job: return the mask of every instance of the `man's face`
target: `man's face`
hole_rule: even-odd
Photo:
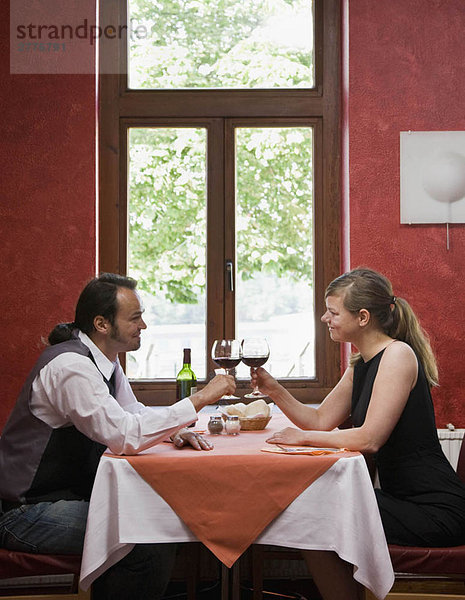
[[[114,344],[116,352],[124,352],[136,350],[140,347],[141,341],[141,330],[146,328],[147,326],[142,317],[144,311],[138,293],[128,288],[120,287],[117,292],[117,300],[118,306],[114,324],[111,328],[110,333],[110,338]]]

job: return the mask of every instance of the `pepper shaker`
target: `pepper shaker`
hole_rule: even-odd
[[[210,433],[210,434],[217,435],[222,433],[223,429],[223,421],[221,416],[213,415],[212,417],[211,415],[208,424],[208,429]]]

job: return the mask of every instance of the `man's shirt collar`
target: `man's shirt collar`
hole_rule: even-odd
[[[92,354],[98,369],[107,380],[109,380],[115,368],[117,363],[110,360],[106,357],[98,347],[90,338],[90,337],[81,331],[79,331],[78,334],[80,340],[88,347]]]

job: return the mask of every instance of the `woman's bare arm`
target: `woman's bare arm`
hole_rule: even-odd
[[[268,441],[272,443],[287,443],[291,444],[334,447],[342,447],[369,453],[374,453],[385,443],[398,421],[407,402],[410,392],[415,385],[418,373],[418,366],[417,359],[412,349],[406,344],[402,342],[397,342],[387,347],[381,360],[373,388],[370,402],[365,421],[361,427],[343,430],[321,431],[304,431],[288,428],[273,435]]]
[[[350,415],[352,388],[352,380],[353,370],[348,368],[339,382],[326,397],[319,407],[315,408],[304,404],[297,400],[264,369],[260,368],[252,376],[252,383],[257,383],[261,391],[269,396],[295,425],[303,429],[330,430],[342,423]]]

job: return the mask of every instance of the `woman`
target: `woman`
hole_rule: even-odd
[[[274,434],[267,442],[330,447],[343,447],[374,456],[381,488],[375,491],[388,543],[416,546],[447,546],[465,544],[465,488],[442,452],[437,435],[430,387],[438,384],[437,367],[428,339],[410,306],[405,300],[394,296],[391,283],[381,274],[366,268],[357,268],[335,279],[326,290],[326,309],[321,321],[327,324],[332,341],[351,343],[359,351],[351,357],[350,364],[340,381],[317,409],[301,404],[262,368],[252,374],[252,383],[273,400],[299,429],[288,428]],[[357,598],[358,592],[349,566],[332,553],[311,551],[306,556],[309,567],[324,599]],[[353,424],[351,429],[335,429],[350,416]],[[336,572],[341,574],[340,589],[335,588]]]

